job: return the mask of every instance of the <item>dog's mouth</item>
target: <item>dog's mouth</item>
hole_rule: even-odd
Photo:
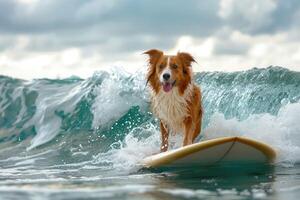
[[[167,82],[162,83],[164,92],[170,92],[174,86],[176,82],[176,79],[173,83]]]

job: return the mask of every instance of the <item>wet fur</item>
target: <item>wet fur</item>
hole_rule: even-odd
[[[170,134],[183,133],[184,135],[183,146],[191,144],[200,133],[202,120],[202,112],[201,93],[199,87],[194,84],[192,80],[193,79],[193,75],[191,67],[191,63],[196,61],[189,53],[179,53],[174,56],[166,56],[161,50],[152,49],[144,53],[149,55],[149,69],[147,75],[147,81],[152,89],[151,96],[151,102],[153,113],[159,118],[160,122],[161,135],[162,137],[161,151],[166,151],[168,148],[168,139]],[[162,72],[165,68],[171,66],[172,75],[176,81],[176,84],[171,91],[166,93],[162,89],[162,84],[159,78]],[[171,60],[170,66],[166,65],[168,59]]]

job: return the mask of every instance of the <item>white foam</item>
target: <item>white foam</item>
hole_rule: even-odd
[[[113,68],[114,70],[109,73],[109,77],[104,79],[101,85],[94,90],[94,94],[96,95],[95,101],[92,107],[93,119],[93,128],[98,128],[99,126],[108,125],[107,123],[112,122],[120,118],[124,114],[133,106],[140,106],[140,108],[145,108],[146,106],[144,86],[145,86],[144,74],[136,73],[134,77],[126,72],[120,68]],[[123,84],[129,84],[129,86]]]
[[[293,104],[288,104],[282,107],[279,111],[278,115],[276,116],[267,113],[263,114],[251,115],[248,119],[241,121],[235,118],[231,119],[225,119],[224,114],[217,113],[212,116],[209,124],[203,132],[204,139],[210,139],[225,136],[243,136],[259,140],[264,142],[270,145],[275,148],[278,152],[279,156],[277,162],[287,164],[292,164],[296,163],[300,161],[300,125],[299,121],[300,117],[300,103],[295,103]]]
[[[95,157],[94,164],[110,164],[115,169],[121,173],[128,173],[135,172],[139,169],[142,168],[141,161],[146,157],[160,152],[161,140],[161,134],[157,126],[149,123],[144,127],[139,127],[135,128],[127,135],[123,141],[114,142],[111,146],[111,150],[105,153],[100,153]],[[169,149],[174,149],[182,146],[183,139],[182,134],[169,135]]]
[[[95,163],[101,163],[112,164],[114,168],[121,171],[125,173],[129,173],[130,172],[135,171],[141,167],[139,165],[141,160],[147,156],[160,152],[160,134],[157,129],[154,125],[149,124],[147,127],[138,127],[134,129],[125,137],[124,141],[120,141],[115,143],[111,145],[111,150],[105,153],[98,154],[95,158]]]
[[[241,121],[237,119],[225,119],[223,114],[217,113],[213,115],[207,128],[202,132],[203,140],[226,136],[243,136],[259,140],[268,144],[275,148],[279,154],[277,163],[286,166],[290,166],[300,161],[300,124],[298,121],[300,118],[300,103],[296,103],[294,104],[288,104],[281,108],[277,116],[267,114],[251,115],[248,119]],[[161,141],[158,127],[153,125],[149,124],[147,128],[139,127],[133,130],[126,136],[124,140],[113,144],[111,150],[97,156],[97,162],[106,162],[112,164],[114,168],[127,173],[138,169],[140,161],[147,156],[157,153],[159,150]],[[182,137],[178,134],[170,137],[170,148],[176,148],[181,146],[182,142]]]

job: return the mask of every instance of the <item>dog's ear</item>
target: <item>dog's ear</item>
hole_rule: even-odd
[[[163,52],[159,50],[155,49],[150,49],[152,50],[149,50],[143,53],[144,54],[150,55],[149,56],[149,62],[151,65],[155,65],[161,57],[162,55],[163,57]]]
[[[147,75],[147,79],[146,86],[148,83],[149,82],[151,86],[156,93],[158,93],[159,89],[158,81],[156,75],[155,77],[156,69],[155,65],[163,55],[163,52],[159,50],[155,49],[152,49],[145,52],[143,53],[149,55],[149,60],[150,66],[149,66]]]
[[[194,58],[188,53],[182,52],[178,52],[177,55],[183,64],[185,66],[189,66],[187,67],[191,66],[192,62],[196,62]]]

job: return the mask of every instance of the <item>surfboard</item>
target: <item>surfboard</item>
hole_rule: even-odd
[[[147,168],[154,167],[171,167],[194,166],[203,166],[214,165],[222,163],[244,163],[263,164],[274,163],[276,156],[276,151],[270,146],[262,142],[251,139],[244,137],[223,137],[221,138],[213,139],[193,144],[173,150],[172,150],[147,157],[142,160],[142,164]]]

